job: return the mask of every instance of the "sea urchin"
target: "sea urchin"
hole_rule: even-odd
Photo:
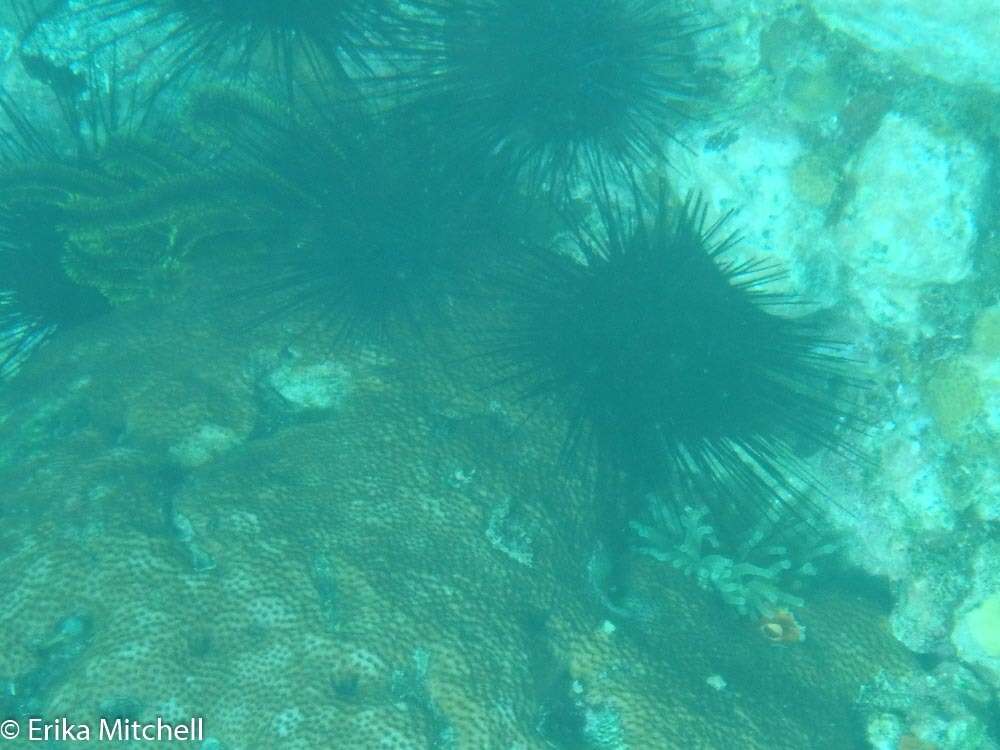
[[[395,38],[395,3],[387,0],[98,0],[80,11],[83,18],[111,30],[96,35],[120,42],[132,35],[149,33],[158,48],[155,52],[166,56],[157,79],[182,80],[195,73],[209,80],[246,76],[252,69],[270,70],[291,93],[299,83],[344,83],[356,76],[369,74],[373,54]]]
[[[79,324],[110,311],[110,304],[97,290],[77,284],[68,277],[62,265],[66,237],[55,227],[59,220],[53,207],[35,206],[0,209],[0,277],[3,281],[0,291],[0,380],[13,376],[32,353],[49,340],[57,330]]]
[[[462,161],[490,161],[493,178],[516,179],[530,191],[545,186],[559,199],[577,176],[596,170],[632,170],[660,157],[683,119],[691,116],[693,102],[705,97],[705,70],[693,40],[704,27],[697,15],[672,2],[651,0],[442,0],[429,2],[438,25],[422,64],[412,77],[417,112],[440,125]]]
[[[584,262],[547,250],[533,253],[513,271],[515,312],[493,347],[510,380],[526,395],[562,402],[568,415],[567,454],[594,456],[608,491],[636,499],[653,492],[680,508],[697,504],[709,505],[720,522],[730,519],[745,523],[750,510],[767,512],[776,502],[794,506],[813,489],[809,471],[795,451],[806,439],[820,445],[838,446],[837,424],[850,419],[843,398],[832,395],[833,383],[842,377],[842,359],[835,346],[805,319],[780,316],[775,307],[794,301],[789,296],[768,290],[768,284],[782,274],[772,265],[758,261],[736,262],[727,258],[738,237],[724,232],[724,220],[707,223],[705,205],[696,198],[674,208],[661,198],[655,209],[622,209],[606,201],[599,232],[579,231],[576,244]]]
[[[316,112],[310,117],[252,96],[229,91],[204,92],[193,101],[192,116],[206,141],[226,145],[218,161],[227,186],[223,200],[231,202],[240,214],[250,217],[254,235],[266,249],[258,258],[242,257],[239,264],[246,280],[232,282],[239,295],[251,298],[266,317],[300,315],[304,324],[326,327],[336,343],[370,343],[404,331],[409,335],[422,333],[428,321],[442,312],[446,296],[461,289],[454,278],[462,273],[481,235],[477,213],[469,209],[465,189],[437,168],[423,138],[413,129],[395,129],[378,120],[346,112]]]

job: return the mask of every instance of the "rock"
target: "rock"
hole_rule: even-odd
[[[809,164],[810,155],[792,129],[772,123],[751,122],[742,127],[729,142],[716,143],[714,134],[706,131],[693,143],[693,152],[677,148],[670,154],[675,172],[670,177],[678,194],[702,195],[707,203],[709,224],[733,212],[715,237],[719,240],[735,230],[742,240],[725,257],[736,263],[758,258],[773,263],[788,274],[768,288],[800,297],[819,307],[829,307],[836,303],[836,253],[832,239],[824,227],[824,210],[820,206],[833,190],[828,183],[835,180],[813,161]]]
[[[269,379],[270,384],[292,407],[299,410],[336,408],[341,405],[351,386],[351,375],[344,366],[331,362],[321,362],[316,364],[303,365],[299,364],[284,365],[272,373]]]
[[[921,289],[931,284],[954,284],[965,279],[972,269],[971,249],[976,235],[974,213],[986,163],[974,144],[956,137],[944,137],[897,113],[888,113],[854,165],[852,176],[857,188],[835,231],[840,251],[853,271],[852,288],[870,317],[883,324],[914,329]]]
[[[1000,17],[994,0],[955,0],[951,2],[928,0],[812,0],[812,6],[824,23],[834,30],[844,32],[876,52],[891,55],[916,72],[958,85],[983,85],[1000,92],[1000,57],[996,52],[1000,31]]]
[[[994,658],[1000,658],[1000,592],[989,597],[966,615],[964,622],[969,634],[980,649],[987,655]]]
[[[980,675],[988,679],[994,689],[1000,688],[1000,566],[997,561],[1000,547],[996,542],[984,544],[977,552],[972,568],[973,591],[957,608],[954,627],[951,633],[951,641],[962,661],[976,666]]]

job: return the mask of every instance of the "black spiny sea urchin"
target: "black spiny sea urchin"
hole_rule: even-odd
[[[245,77],[259,64],[260,71],[270,69],[290,93],[301,83],[335,83],[341,85],[356,76],[370,75],[374,53],[392,45],[397,36],[397,4],[387,0],[97,0],[79,12],[93,21],[116,30],[111,35],[117,42],[133,34],[150,32],[161,56],[149,55],[161,68],[156,77],[175,82],[199,74],[213,81],[221,77]]]
[[[252,217],[253,233],[266,248],[260,256],[241,258],[239,270],[252,272],[233,284],[240,295],[252,298],[265,316],[296,314],[327,329],[336,343],[368,343],[399,333],[420,334],[428,321],[442,312],[446,297],[461,288],[457,281],[483,235],[477,213],[469,209],[466,190],[437,167],[428,143],[412,129],[399,129],[352,112],[314,111],[311,117],[265,100],[230,91],[208,91],[195,99],[191,115],[203,140],[226,146],[219,162],[240,213]]]
[[[422,63],[411,80],[416,112],[441,126],[463,162],[488,160],[493,177],[517,181],[530,191],[546,185],[556,197],[562,198],[575,177],[596,170],[634,170],[659,157],[684,118],[691,116],[693,102],[705,97],[705,67],[700,61],[693,39],[704,27],[697,16],[678,3],[646,0],[428,0],[438,27]]]
[[[726,257],[738,238],[724,232],[723,220],[707,224],[705,205],[696,198],[674,208],[661,198],[654,210],[623,210],[605,201],[600,232],[578,234],[577,245],[585,263],[544,250],[517,264],[511,285],[517,302],[511,325],[499,336],[493,351],[506,367],[506,377],[529,395],[562,402],[568,414],[567,453],[595,456],[606,491],[636,498],[655,492],[679,509],[698,503],[710,506],[720,522],[746,523],[749,511],[766,513],[778,502],[803,510],[815,487],[796,449],[803,440],[838,447],[837,424],[852,421],[843,399],[831,394],[832,383],[844,378],[837,348],[807,321],[777,315],[776,307],[793,301],[789,296],[769,291],[767,284],[782,274],[762,261],[735,262]]]
[[[66,275],[61,262],[65,247],[65,236],[56,227],[59,221],[58,211],[52,207],[0,207],[0,345],[0,379],[12,376],[32,353],[47,341],[58,330],[82,323],[107,312],[111,308],[105,298],[96,290],[76,284]]]
[[[111,310],[107,297],[69,272],[71,204],[82,196],[113,189],[107,171],[97,166],[107,155],[111,142],[140,130],[151,111],[137,104],[133,91],[119,88],[114,57],[102,83],[94,85],[97,68],[92,63],[86,74],[66,72],[63,81],[73,80],[70,88],[51,85],[50,114],[59,111],[62,127],[46,127],[42,102],[32,99],[33,110],[29,113],[12,94],[0,87],[0,379],[14,375],[26,359],[58,331],[90,320]],[[124,275],[124,269],[108,268],[110,276]]]

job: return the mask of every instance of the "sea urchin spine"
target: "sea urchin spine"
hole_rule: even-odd
[[[422,60],[408,80],[414,101],[411,115],[438,124],[461,163],[488,161],[491,181],[507,180],[530,192],[545,186],[556,199],[563,199],[577,178],[595,171],[631,173],[660,158],[684,119],[692,117],[692,104],[705,98],[707,70],[694,41],[705,25],[695,13],[661,0],[444,0],[426,3],[436,24]]]
[[[839,378],[843,362],[834,345],[807,321],[778,315],[775,307],[795,301],[789,296],[768,290],[768,283],[783,275],[773,266],[762,261],[733,262],[727,254],[737,242],[737,235],[724,232],[725,218],[709,224],[705,204],[696,198],[674,208],[662,196],[654,209],[624,209],[605,200],[599,231],[578,231],[576,245],[583,262],[544,249],[513,265],[514,310],[512,321],[496,342],[493,350],[505,367],[507,376],[524,394],[562,403],[568,415],[567,453],[596,456],[601,477],[634,498],[655,492],[678,508],[701,503],[710,506],[719,522],[746,523],[749,511],[766,513],[776,503],[799,506],[798,500],[809,500],[814,483],[795,449],[804,439],[837,447],[837,423],[850,419],[843,400],[831,395],[831,383]]]

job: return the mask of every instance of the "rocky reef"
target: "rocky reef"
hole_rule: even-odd
[[[624,569],[610,570],[592,487],[560,460],[560,419],[501,386],[464,337],[445,347],[436,335],[340,350],[297,313],[256,322],[254,299],[230,293],[253,269],[188,250],[219,217],[198,214],[200,182],[172,184],[162,164],[142,162],[156,188],[191,189],[176,215],[117,200],[113,220],[97,215],[104,181],[80,191],[67,277],[100,290],[115,309],[50,340],[0,387],[0,717],[57,716],[92,725],[100,718],[206,720],[200,750],[278,750],[307,748],[651,750],[655,748],[990,750],[1000,746],[1000,480],[1000,151],[1000,66],[991,46],[997,24],[989,2],[706,0],[698,7],[716,21],[703,36],[733,85],[712,118],[691,119],[665,147],[668,164],[640,179],[669,182],[677,194],[700,191],[713,217],[733,212],[744,240],[733,252],[778,262],[789,271],[777,284],[808,299],[808,314],[827,319],[865,373],[865,426],[848,455],[816,450],[807,459],[824,489],[823,534],[838,539],[838,553],[807,562],[753,536],[727,546],[700,507],[658,526],[636,519]],[[44,122],[60,120],[42,71],[73,70],[90,42],[74,23],[42,24],[19,52],[21,2],[0,9],[0,85]],[[489,326],[489,313],[459,294],[447,300],[445,325],[465,331]],[[593,197],[580,190],[569,201],[578,209]],[[108,271],[113,256],[131,273]]]

